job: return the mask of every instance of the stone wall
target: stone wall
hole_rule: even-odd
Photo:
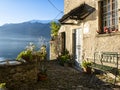
[[[115,32],[117,33],[113,33],[104,35],[96,35],[96,37],[95,42],[96,40],[95,47],[95,51],[106,51],[115,52],[119,52],[120,54],[120,33],[119,32]]]
[[[81,4],[84,3],[85,0],[64,0],[64,14],[68,13],[69,11],[75,8]],[[88,0],[86,0],[86,1],[87,1]]]
[[[21,86],[19,85],[24,85],[25,83],[36,82],[37,82],[37,72],[38,68],[37,70],[36,65],[35,63],[27,63],[19,65],[7,66],[0,66],[0,83],[6,83],[7,88],[14,86],[18,87],[16,86],[18,85]]]
[[[57,54],[55,52],[55,43],[54,45],[55,41],[53,40],[51,40],[50,43],[50,60],[53,60],[57,58]]]
[[[61,41],[59,36],[57,36],[53,38],[50,42],[50,60],[54,60],[57,59],[60,54],[61,48],[60,47],[60,43]]]
[[[73,33],[75,29],[82,28],[83,32],[83,46],[82,44],[83,48],[82,47],[83,51],[82,55],[83,53],[82,57],[84,54],[84,57],[88,57],[87,58],[92,56],[94,51],[94,46],[95,40],[94,42],[95,36],[96,31],[95,33],[96,29],[97,31],[98,26],[96,22],[97,22],[97,17],[96,13],[97,15],[96,11],[94,12],[90,15],[84,20],[83,20],[77,25],[68,25],[64,26],[66,30],[67,31],[65,31],[67,35],[65,36],[67,36],[66,43],[67,43],[66,46],[71,53],[72,53],[72,31]],[[85,3],[93,7],[94,8],[96,8],[97,4],[96,6],[96,0],[91,0],[93,1],[89,0],[65,0],[65,14],[67,13],[72,9],[73,9],[83,3]],[[86,33],[84,33],[84,30],[86,27],[86,23],[88,27],[87,28],[90,30]],[[93,41],[92,43],[90,42]]]
[[[82,28],[83,32],[83,50],[82,54],[84,57],[85,58],[90,58],[92,61],[94,53],[94,52],[99,51],[116,52],[120,52],[120,33],[118,32],[113,33],[109,34],[101,34],[101,35],[96,32],[97,29],[98,31],[98,25],[99,27],[98,20],[98,1],[101,1],[99,0],[66,0],[64,1],[65,3],[64,12],[65,14],[69,12],[72,8],[73,9],[78,6],[82,3],[84,2],[89,5],[95,8],[96,10],[85,19],[81,21],[79,25],[67,25],[63,27],[65,27],[65,31],[67,35],[66,36],[66,41],[67,45],[66,46],[68,50],[72,53],[72,42],[71,37],[72,39],[72,32],[75,30],[73,29]],[[120,6],[120,1],[118,0],[118,10],[119,8],[118,12],[119,14],[120,13]],[[119,32],[120,30],[120,19],[119,21]],[[86,33],[85,31],[86,27],[88,31]],[[118,20],[120,18],[120,14],[119,15],[119,16]]]

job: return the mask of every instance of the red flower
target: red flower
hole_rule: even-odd
[[[108,29],[105,25],[104,30],[104,32],[108,32]]]

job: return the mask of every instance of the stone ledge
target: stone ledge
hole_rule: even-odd
[[[112,32],[114,33],[102,34],[97,34],[96,37],[106,37],[111,36],[120,35],[120,32]]]

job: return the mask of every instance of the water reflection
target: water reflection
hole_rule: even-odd
[[[2,38],[4,37],[0,37],[0,61],[3,60],[9,59],[13,59],[16,58],[19,53],[24,50],[27,45],[31,42],[32,42],[36,45],[36,49],[37,51],[40,47],[42,43],[43,44],[47,45],[47,49],[49,49],[49,44],[48,41],[50,40],[42,37],[42,40],[40,36],[39,38],[37,37],[38,38],[32,37],[28,37],[24,36],[26,37],[21,36],[21,38],[19,37],[20,38],[16,37],[18,38],[13,37],[9,38],[11,37],[7,38],[7,37]],[[43,40],[45,41],[40,41]]]

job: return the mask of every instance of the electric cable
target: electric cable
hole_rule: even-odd
[[[62,13],[64,12],[60,10],[49,0],[47,1],[58,11]]]

